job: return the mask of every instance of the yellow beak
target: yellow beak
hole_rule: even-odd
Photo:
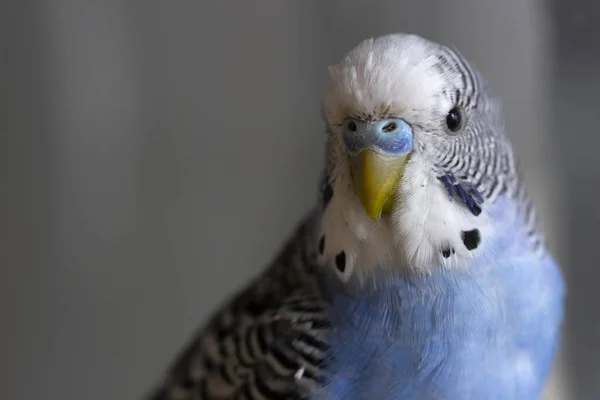
[[[351,156],[350,160],[352,176],[355,189],[364,208],[368,216],[374,221],[378,220],[382,212],[389,213],[393,207],[395,202],[394,192],[403,174],[405,165],[408,157],[408,153],[400,155],[388,156],[377,153],[370,149],[366,149],[355,155]]]

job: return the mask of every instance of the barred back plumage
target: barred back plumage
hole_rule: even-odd
[[[235,296],[228,306],[218,312],[182,352],[170,369],[167,378],[148,400],[243,400],[302,399],[304,391],[324,382],[320,368],[325,356],[326,346],[323,336],[330,323],[324,312],[324,301],[316,281],[314,231],[319,222],[317,214],[313,213],[302,222],[271,266],[250,285],[248,289]]]

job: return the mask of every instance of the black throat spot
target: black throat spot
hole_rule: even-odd
[[[467,231],[461,231],[461,239],[466,248],[470,251],[476,249],[479,245],[481,241],[481,237],[479,229],[474,229]]]

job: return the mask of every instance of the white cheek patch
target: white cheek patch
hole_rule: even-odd
[[[346,179],[344,174],[342,174],[330,184],[332,195],[323,212],[323,219],[322,230],[318,243],[319,256],[318,260],[321,265],[328,265],[335,269],[342,278],[351,276],[355,259],[358,248],[358,238],[355,231],[350,229],[349,216],[353,212],[347,204],[351,194],[352,187],[350,182]]]
[[[406,262],[413,269],[426,270],[440,264],[445,265],[459,264],[461,260],[469,259],[478,254],[483,246],[485,237],[492,232],[492,224],[484,209],[478,216],[473,215],[457,196],[451,198],[443,184],[432,172],[428,172],[421,157],[415,154],[407,165],[404,176],[409,178],[404,180],[398,189],[398,208],[391,217],[397,234],[395,240],[403,244],[406,251]]]

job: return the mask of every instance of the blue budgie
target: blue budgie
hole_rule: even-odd
[[[323,102],[327,130],[326,161],[317,204],[300,224],[270,267],[215,315],[179,355],[150,399],[247,399],[382,399],[508,400],[539,399],[557,349],[563,315],[564,278],[536,228],[535,210],[527,195],[503,121],[500,105],[477,70],[456,50],[414,35],[394,34],[363,41],[331,68]]]

